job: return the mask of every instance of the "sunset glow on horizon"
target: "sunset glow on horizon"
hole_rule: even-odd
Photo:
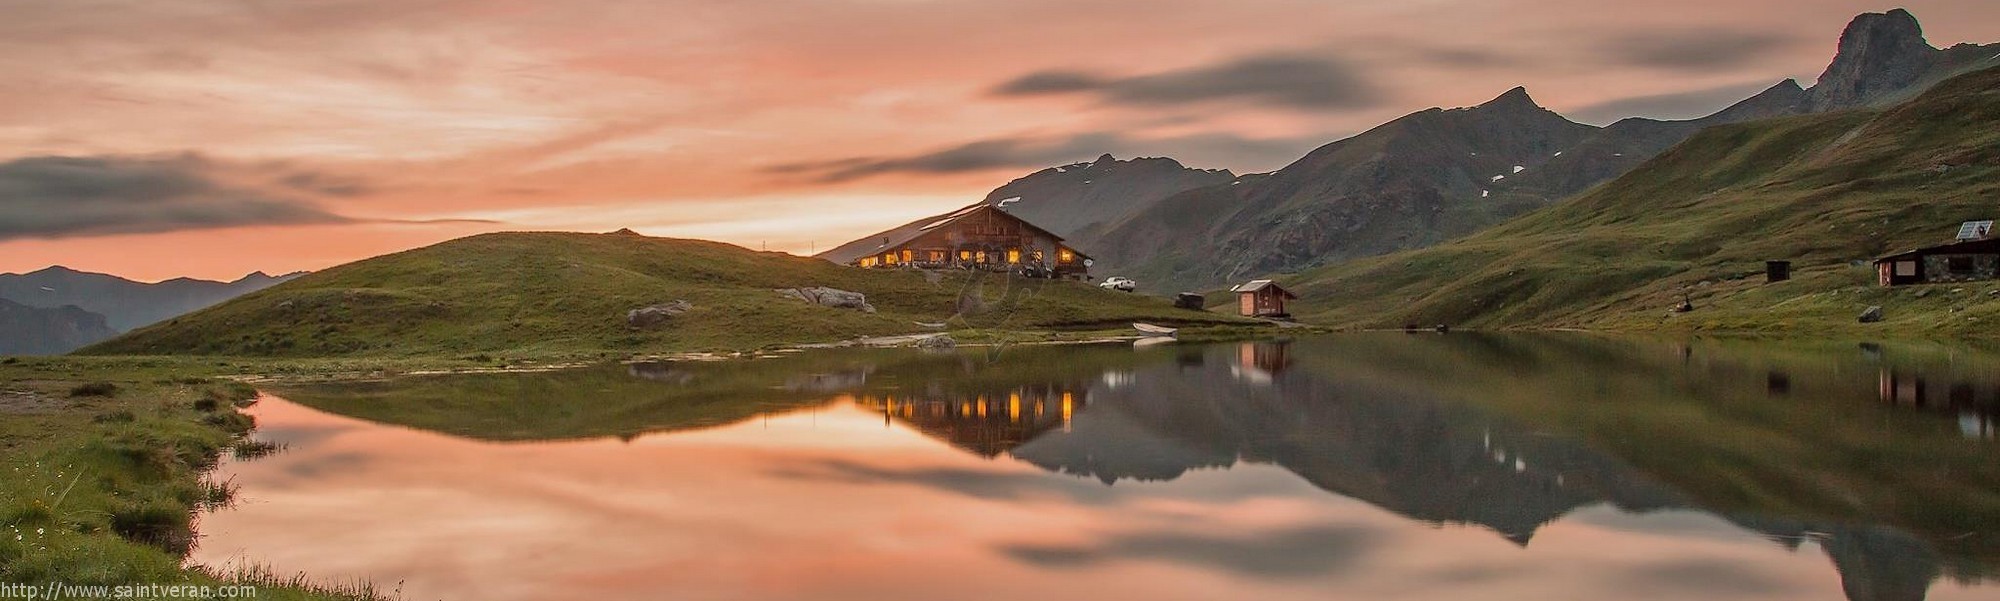
[[[1190,166],[1259,173],[1280,167],[1315,147],[1424,108],[1476,105],[1520,84],[1546,108],[1598,125],[1624,117],[1687,118],[1709,113],[1788,77],[1810,84],[1831,58],[1841,28],[1857,14],[1900,6],[1851,0],[1689,1],[1672,7],[1573,0],[1150,1],[770,0],[755,2],[328,0],[273,2],[0,2],[0,245],[0,272],[26,272],[57,264],[149,281],[182,276],[229,280],[247,273],[311,270],[472,234],[504,230],[635,231],[650,235],[709,239],[805,255],[911,219],[971,203],[1005,182],[1039,169],[1098,157],[1171,156]],[[2000,40],[2000,5],[1988,0],[1910,0],[1933,46]]]

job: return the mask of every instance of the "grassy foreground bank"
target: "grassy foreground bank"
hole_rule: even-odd
[[[255,421],[237,410],[255,402],[256,390],[244,384],[212,378],[185,365],[169,369],[139,361],[75,361],[64,358],[0,358],[0,477],[0,583],[121,586],[144,585],[255,586],[257,599],[319,599],[364,600],[387,598],[366,584],[326,586],[245,566],[225,572],[202,566],[184,566],[184,557],[199,542],[194,525],[200,514],[232,503],[233,486],[207,477],[225,452],[247,457],[274,451],[247,438]]]

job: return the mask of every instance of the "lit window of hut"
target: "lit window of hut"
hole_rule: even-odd
[[[1018,249],[1009,249],[1007,252],[1007,261],[1012,264],[1017,264],[1021,262],[1021,251]]]

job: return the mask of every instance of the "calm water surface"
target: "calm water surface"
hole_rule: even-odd
[[[1950,346],[1636,339],[1553,335],[1389,335],[1200,346],[1023,348],[955,352],[839,351],[746,362],[644,364],[554,373],[440,377],[280,389],[255,408],[261,438],[288,445],[284,453],[223,467],[243,492],[238,506],[204,517],[197,561],[212,565],[255,564],[332,581],[363,578],[416,599],[1148,599],[2000,599],[1999,353]]]

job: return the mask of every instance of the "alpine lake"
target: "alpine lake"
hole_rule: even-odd
[[[217,477],[239,487],[235,506],[202,516],[196,563],[259,566],[329,581],[366,580],[410,599],[971,600],[1609,599],[2000,600],[2000,350],[1953,344],[1602,336],[1581,334],[1368,333],[1220,344],[1017,346],[946,350],[822,350],[759,359],[623,364],[553,372],[410,377],[379,381],[272,386],[254,409],[258,438],[284,447],[265,458],[226,461]]]

